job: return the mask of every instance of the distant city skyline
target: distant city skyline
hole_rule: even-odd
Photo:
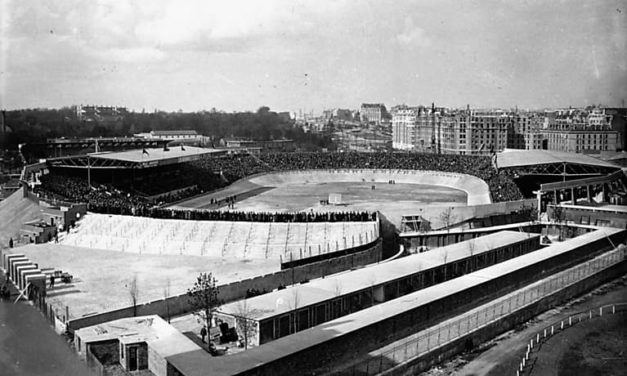
[[[293,1],[276,0],[268,1],[97,1],[59,0],[53,1],[11,0],[0,3],[0,108],[10,109],[65,106],[79,104],[123,106],[136,110],[195,111],[203,110],[252,111],[263,105],[277,111],[321,111],[326,108],[358,108],[361,103],[427,105],[433,102],[442,107],[518,108],[576,107],[602,103],[610,107],[622,106],[627,96],[627,0],[593,1],[436,1]]]

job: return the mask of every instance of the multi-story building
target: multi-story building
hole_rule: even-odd
[[[436,132],[436,144],[439,151],[449,154],[488,154],[504,150],[507,146],[507,136],[511,121],[511,117],[502,111],[482,110],[472,110],[468,109],[465,111],[459,111],[449,116],[445,116],[439,127],[439,131]]]
[[[507,148],[514,149],[521,149],[525,150],[542,149],[543,134],[539,131],[543,128],[545,118],[542,114],[535,112],[517,112],[510,114],[511,118],[508,129],[507,140]]]
[[[353,120],[353,111],[352,111],[348,109],[344,109],[337,108],[335,109],[324,110],[323,113],[323,117],[328,120],[351,121]]]
[[[617,132],[618,136],[616,146],[617,150],[626,150],[627,146],[627,108],[603,108],[605,114],[611,116],[611,129]]]
[[[421,110],[419,107],[411,107],[403,105],[404,106],[396,106],[391,110],[392,116],[392,145],[393,149],[402,150],[415,150],[417,145],[416,138],[418,116]]]
[[[379,125],[386,119],[387,115],[387,110],[384,104],[380,103],[372,104],[362,103],[360,109],[360,115],[363,122]]]
[[[601,126],[591,127],[584,123],[579,122],[569,123],[564,123],[560,122],[558,123],[550,124],[548,129],[542,131],[544,139],[546,139],[546,149],[555,151],[572,152],[578,153],[584,152],[616,151],[618,132],[614,131],[608,126]]]
[[[437,153],[458,154],[485,154],[506,149],[508,129],[513,119],[502,111],[490,111],[470,110],[450,112],[443,108],[436,108],[433,104],[430,109],[422,107],[398,107],[394,109],[392,119],[393,145],[395,149]]]

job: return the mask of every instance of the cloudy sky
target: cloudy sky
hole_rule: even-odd
[[[335,107],[357,108],[361,102],[382,102],[389,106],[402,103],[453,106],[536,108],[600,103],[616,106],[627,98],[627,0],[526,1],[368,0],[329,1],[325,0],[203,0],[89,1],[67,0],[0,0],[0,108],[57,107],[78,104],[123,105],[133,109],[155,109],[192,111],[215,108],[228,111],[254,110],[265,104],[276,110],[316,110]]]

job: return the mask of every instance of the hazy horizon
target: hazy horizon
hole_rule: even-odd
[[[358,108],[361,102],[385,103],[389,107],[399,104],[453,107],[538,109],[576,107],[602,103],[611,107],[621,106],[627,95],[627,0],[595,1],[420,1],[291,1],[283,0],[261,1],[100,1],[58,0],[53,2],[8,0],[0,4],[0,107],[8,109],[31,108],[56,108],[80,104],[123,106],[134,109],[195,112],[214,108],[224,111],[253,111],[264,105],[276,111],[320,111],[325,108]]]

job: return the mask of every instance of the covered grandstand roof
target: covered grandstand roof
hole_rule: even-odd
[[[136,149],[118,152],[112,152],[90,153],[89,156],[94,158],[132,162],[148,162],[161,161],[176,158],[190,157],[223,152],[215,149],[208,149],[189,146],[182,147],[172,147],[168,149],[160,148]]]
[[[57,167],[84,168],[103,168],[107,169],[124,168],[144,168],[168,165],[193,161],[201,159],[210,155],[218,155],[225,154],[227,151],[188,146],[182,147],[176,146],[168,149],[160,148],[150,148],[138,149],[116,152],[108,152],[92,153],[85,155],[57,158],[48,160],[51,165]]]
[[[562,163],[614,168],[620,167],[611,163],[582,154],[578,153],[570,153],[545,150],[513,150],[509,149],[497,154],[497,164],[499,168],[506,168],[527,166],[553,164],[564,164]]]

